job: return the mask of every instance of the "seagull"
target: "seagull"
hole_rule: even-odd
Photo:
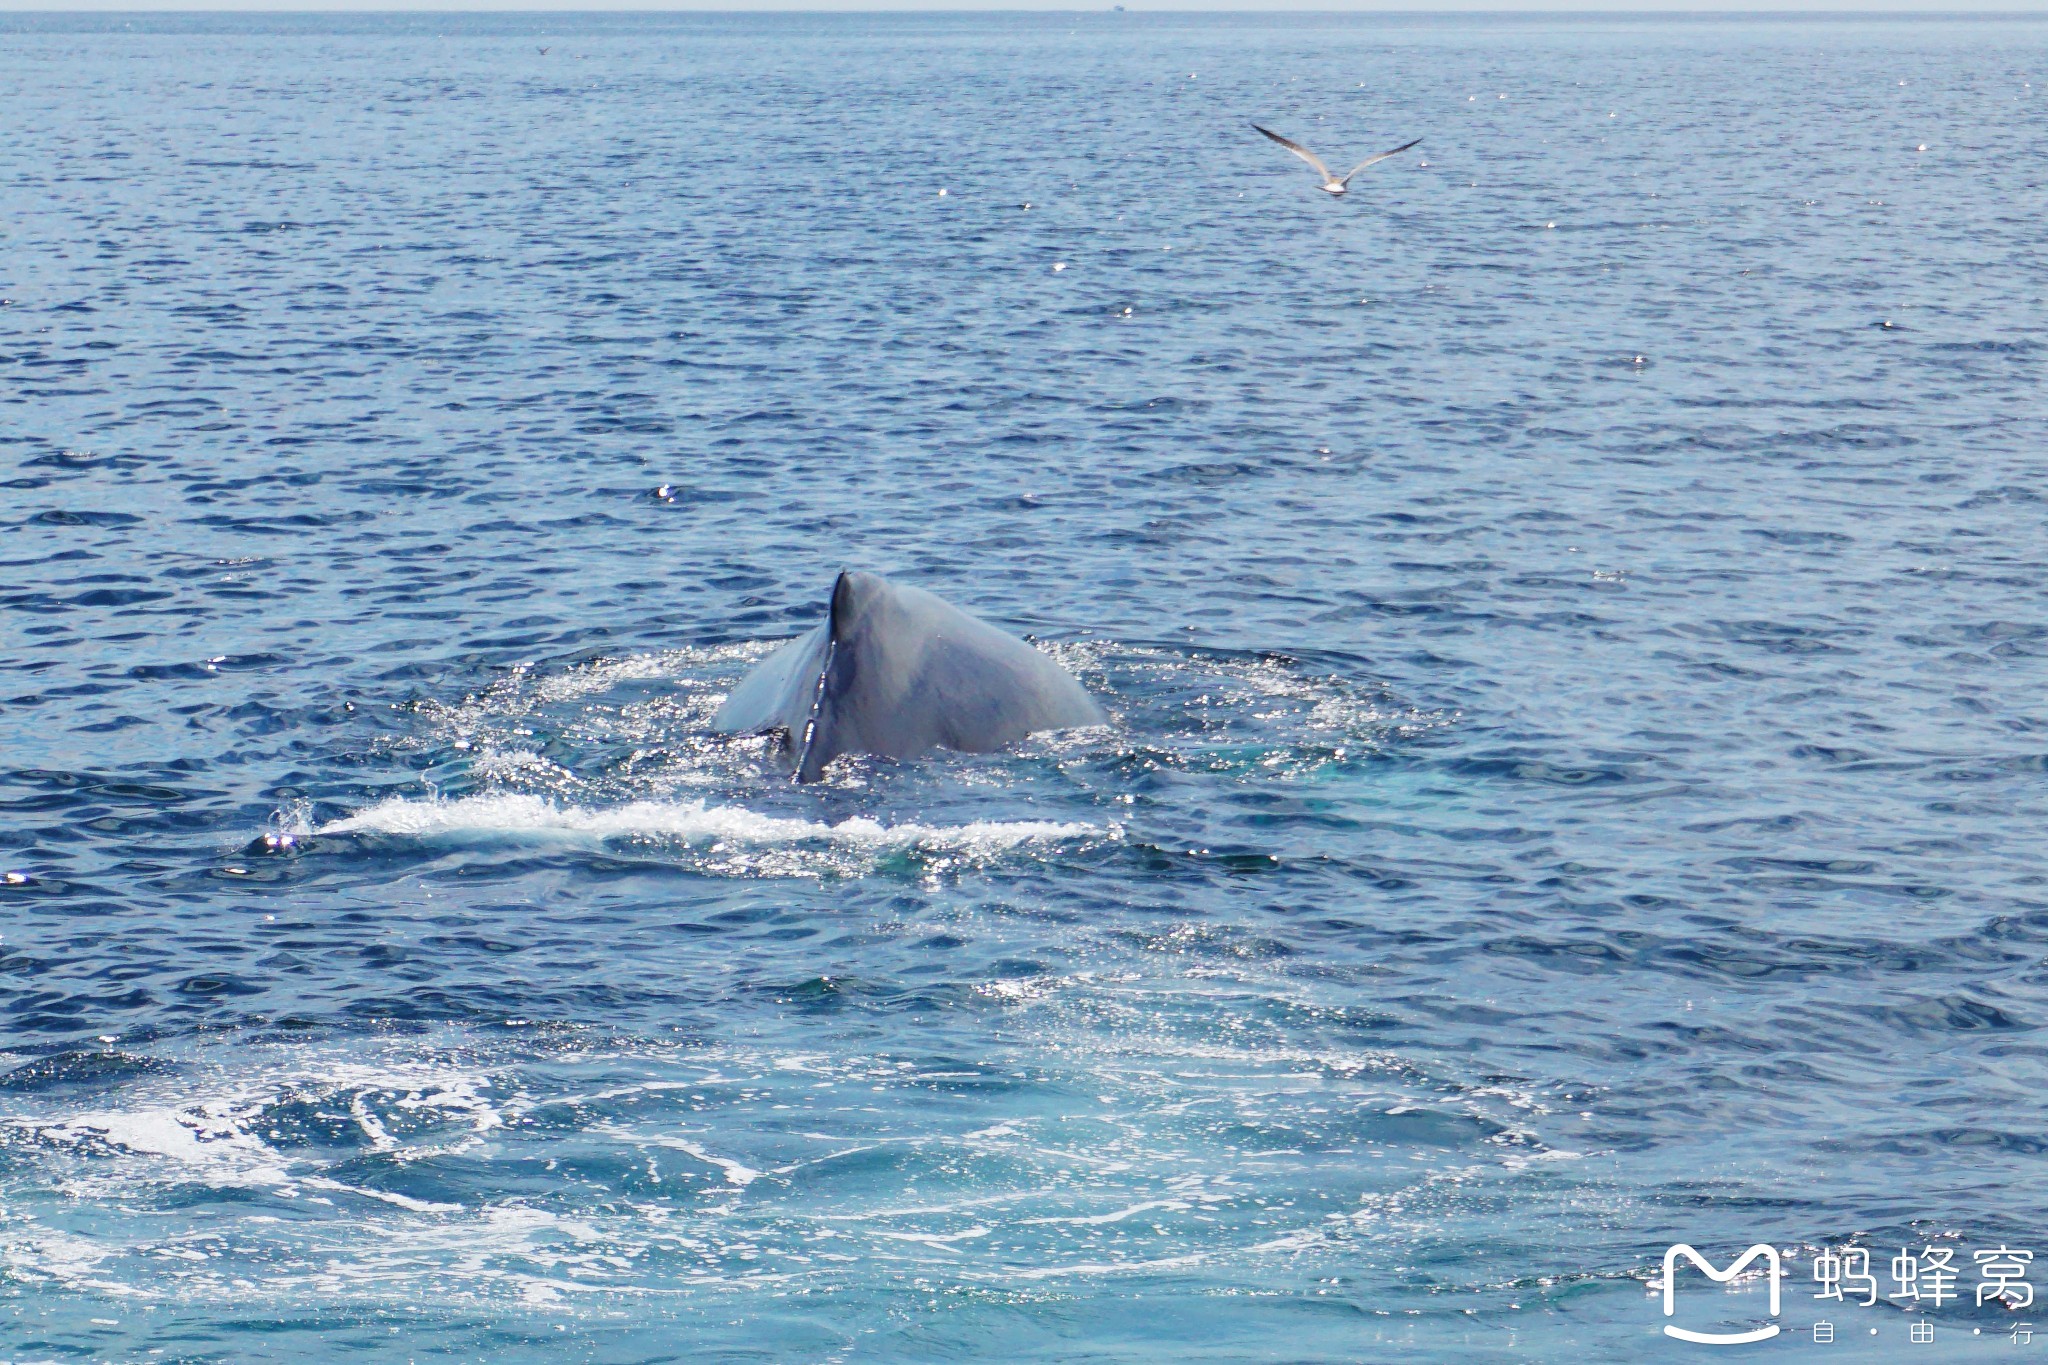
[[[1320,159],[1306,148],[1257,124],[1252,124],[1255,130],[1284,147],[1307,162],[1324,179],[1320,188],[1334,196],[1341,196],[1348,192],[1348,183],[1360,170],[1405,151],[1419,144],[1419,139],[1371,157],[1361,162],[1343,177],[1334,177]]]
[[[539,46],[538,49],[539,54],[545,56],[550,51],[550,47],[546,46]]]

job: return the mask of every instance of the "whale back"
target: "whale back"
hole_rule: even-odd
[[[846,753],[870,753],[905,760],[937,748],[988,753],[1041,731],[1104,724],[1107,717],[1079,683],[1049,656],[921,589],[893,584],[878,575],[843,571],[835,583],[825,622],[771,654],[734,689],[713,720],[714,729],[729,733],[780,731],[781,748],[799,782],[816,781],[829,761]]]

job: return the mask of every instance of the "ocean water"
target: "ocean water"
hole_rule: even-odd
[[[7,1360],[1597,1360],[1679,1356],[1652,1288],[1667,1244],[1787,1252],[1783,1350],[1831,1308],[1844,1360],[1904,1351],[1909,1322],[1939,1325],[1929,1360],[2005,1351],[2015,1315],[1965,1299],[1922,1315],[1815,1303],[1806,1259],[1826,1245],[2034,1246],[2043,1237],[2048,936],[2043,139],[2048,27],[2031,23],[1090,15],[965,17],[0,17],[0,1336]],[[748,663],[815,621],[842,566],[916,582],[1051,649],[1104,700],[1116,723],[983,757],[848,761],[805,789],[705,721]],[[1419,135],[1338,202],[1247,125],[1256,118],[1349,162]],[[1763,1320],[1756,1283],[1706,1314]]]

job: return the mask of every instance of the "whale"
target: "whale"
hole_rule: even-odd
[[[712,719],[712,730],[726,734],[773,733],[775,753],[798,783],[818,782],[828,764],[844,754],[872,754],[905,761],[939,748],[979,754],[996,751],[1039,732],[1104,725],[1109,719],[1090,693],[1049,655],[922,589],[895,583],[869,572],[843,571],[834,582],[823,622],[765,657],[730,693]]]

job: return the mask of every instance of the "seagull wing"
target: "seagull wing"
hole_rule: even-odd
[[[1369,158],[1351,169],[1340,183],[1348,184],[1349,180],[1361,170],[1380,161],[1390,158],[1419,144],[1421,138]]]
[[[1322,161],[1314,154],[1304,147],[1259,125],[1253,124],[1255,130],[1284,147],[1308,163],[1327,181],[1331,179],[1330,173]]]

